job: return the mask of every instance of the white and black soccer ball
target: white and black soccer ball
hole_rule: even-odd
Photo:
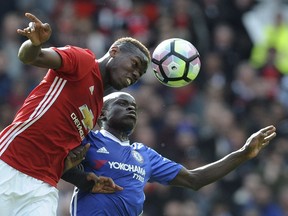
[[[157,46],[152,54],[152,67],[154,74],[159,81],[163,84],[170,87],[182,87],[187,85],[193,81],[197,76],[200,70],[201,64],[199,52],[197,50],[191,43],[183,39],[177,38],[172,38],[163,41]]]

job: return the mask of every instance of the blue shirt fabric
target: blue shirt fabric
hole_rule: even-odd
[[[166,185],[178,174],[182,166],[162,156],[152,149],[140,143],[133,143],[131,146],[129,142],[122,142],[107,131],[101,130],[102,131],[90,132],[83,141],[83,144],[90,143],[90,147],[82,164],[86,172],[93,172],[97,175],[111,177],[115,183],[123,187],[125,190],[110,194],[95,194],[89,193],[76,189],[73,198],[71,205],[71,212],[73,216],[120,216],[137,216],[141,214],[143,210],[143,204],[145,200],[144,187],[147,182],[157,182]]]

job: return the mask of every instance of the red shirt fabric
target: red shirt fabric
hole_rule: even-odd
[[[72,46],[68,46],[60,48],[53,48],[62,57],[62,67],[56,70],[49,69],[46,75],[39,85],[33,90],[25,100],[23,105],[17,113],[12,123],[3,130],[0,134],[0,159],[16,169],[28,175],[48,183],[49,184],[56,187],[64,168],[64,160],[70,150],[77,147],[90,130],[94,127],[102,109],[104,92],[102,79],[97,61],[94,55],[90,50]]]

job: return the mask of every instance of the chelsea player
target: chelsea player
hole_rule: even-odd
[[[129,141],[129,137],[136,125],[137,115],[136,104],[135,100],[130,94],[122,92],[115,92],[104,97],[104,105],[98,122],[101,129],[95,132],[91,131],[83,142],[83,145],[90,143],[90,147],[81,165],[85,172],[93,172],[97,175],[104,175],[113,179],[117,185],[121,185],[124,189],[111,194],[90,193],[92,187],[82,181],[82,186],[80,183],[81,179],[76,174],[61,176],[64,180],[69,181],[78,186],[75,191],[72,199],[71,208],[71,214],[74,216],[90,215],[91,216],[112,216],[139,216],[143,211],[143,204],[145,200],[144,187],[147,182],[157,182],[161,184],[185,187],[194,190],[196,190],[221,178],[244,162],[258,155],[261,149],[267,145],[276,135],[276,130],[273,125],[263,128],[249,137],[241,149],[233,152],[221,159],[213,163],[191,170],[162,156],[157,152],[141,143],[136,142],[132,144]],[[73,169],[65,173],[73,172]]]

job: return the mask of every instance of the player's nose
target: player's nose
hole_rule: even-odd
[[[132,113],[135,113],[136,115],[136,109],[135,105],[131,104],[129,104],[127,108],[128,111]]]

